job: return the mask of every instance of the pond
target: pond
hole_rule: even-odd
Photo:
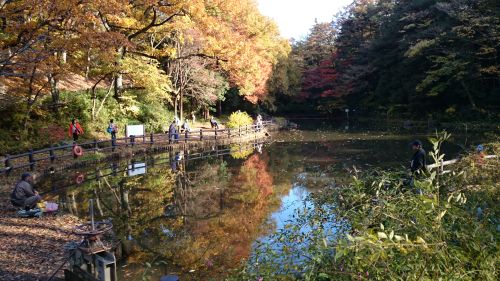
[[[347,182],[351,176],[349,171],[370,169],[376,167],[392,169],[408,165],[411,152],[408,143],[416,136],[424,141],[426,134],[358,130],[346,131],[342,124],[342,130],[330,129],[280,132],[264,143],[255,143],[217,147],[204,151],[169,152],[142,156],[111,163],[104,163],[85,169],[58,172],[41,180],[40,187],[48,200],[59,202],[63,211],[87,219],[90,199],[94,199],[97,219],[111,219],[114,227],[113,231],[121,242],[118,248],[120,280],[159,280],[160,275],[173,274],[181,275],[181,280],[220,280],[241,266],[242,261],[251,259],[256,240],[264,244],[276,230],[285,226],[286,222],[293,219],[295,210],[304,206],[308,194],[319,191],[326,186]],[[466,137],[456,137],[443,147],[449,159],[459,154]]]

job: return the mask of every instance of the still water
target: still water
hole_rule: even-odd
[[[167,274],[181,275],[181,280],[219,280],[238,269],[242,262],[251,258],[256,242],[265,243],[271,240],[270,235],[294,218],[295,210],[308,204],[306,198],[312,192],[316,192],[327,186],[348,181],[350,177],[349,171],[371,169],[375,167],[394,169],[408,165],[412,153],[408,144],[417,134],[394,133],[371,131],[348,132],[341,130],[313,130],[280,132],[265,142],[213,148],[205,151],[187,151],[176,153],[171,152],[142,156],[113,163],[106,163],[79,170],[69,170],[54,174],[42,180],[41,185],[47,199],[61,203],[62,210],[87,219],[90,198],[96,200],[95,207],[98,219],[112,219],[114,233],[121,242],[116,252],[120,258],[119,275],[121,280],[159,280],[160,276]],[[454,139],[443,146],[448,158],[452,158],[460,152],[465,140],[463,137]],[[419,134],[418,138],[424,140],[427,134]]]

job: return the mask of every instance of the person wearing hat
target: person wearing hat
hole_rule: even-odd
[[[420,140],[414,140],[411,144],[412,148],[415,152],[411,160],[410,168],[412,173],[422,171],[426,169],[426,154],[423,148],[422,149],[422,144]]]
[[[11,194],[11,203],[16,207],[20,207],[26,209],[24,210],[29,210],[35,208],[37,203],[41,201],[42,198],[34,188],[33,185],[33,176],[29,173],[23,173],[19,182],[15,186]]]

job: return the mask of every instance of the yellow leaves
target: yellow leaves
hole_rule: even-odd
[[[416,244],[421,244],[425,245],[426,243],[426,241],[421,237],[419,235],[415,241]]]
[[[159,67],[159,63],[155,60],[129,56],[122,60],[121,66],[123,70],[133,83],[135,87],[143,88],[146,90],[146,94],[153,100],[166,101],[170,101],[170,93],[172,90],[171,83],[167,76]]]
[[[430,39],[432,40],[422,40],[417,43],[409,48],[409,49],[405,54],[405,56],[410,57],[415,57],[419,55],[426,49],[436,44],[436,40],[434,39]]]
[[[383,239],[387,239],[388,237],[385,232],[377,232],[377,237],[382,240]]]
[[[493,66],[486,67],[484,68],[480,68],[480,72],[484,74],[500,76],[500,69],[499,69],[495,66],[491,65]]]

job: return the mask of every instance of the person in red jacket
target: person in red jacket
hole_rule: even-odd
[[[78,136],[82,134],[83,134],[83,130],[80,125],[76,119],[73,119],[69,127],[69,135],[73,137],[73,140],[76,142],[78,140]]]

